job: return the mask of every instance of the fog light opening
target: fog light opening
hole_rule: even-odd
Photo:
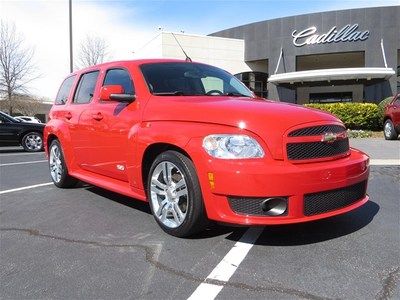
[[[272,216],[277,216],[282,215],[286,212],[287,208],[287,199],[283,198],[268,198],[261,203],[261,208],[267,215]]]

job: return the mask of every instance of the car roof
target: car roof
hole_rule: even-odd
[[[89,71],[96,70],[100,67],[105,67],[119,65],[117,64],[123,65],[128,67],[131,66],[139,66],[144,64],[159,63],[179,62],[182,63],[193,63],[200,64],[204,65],[204,63],[192,61],[183,60],[183,59],[161,58],[150,58],[146,59],[139,59],[125,60],[111,61],[100,64],[95,65],[85,68],[76,71],[68,75],[69,78],[72,75],[80,74],[81,73],[85,73]]]
[[[90,71],[96,69],[100,67],[115,66],[113,65],[119,64],[127,66],[138,66],[143,64],[158,63],[178,62],[185,63],[195,63],[202,64],[204,63],[197,62],[193,62],[180,59],[174,59],[159,58],[155,59],[142,59],[128,60],[112,61],[92,66],[78,70],[70,74],[69,76],[80,73]]]

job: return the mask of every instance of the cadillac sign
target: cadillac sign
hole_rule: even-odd
[[[327,32],[322,34],[317,34],[317,28],[314,26],[308,28],[301,31],[294,30],[292,34],[293,40],[293,44],[297,47],[301,47],[305,45],[321,44],[343,42],[349,42],[364,41],[369,38],[370,33],[368,30],[362,31],[358,31],[359,24],[354,24],[352,25],[348,24],[340,29],[334,26]]]

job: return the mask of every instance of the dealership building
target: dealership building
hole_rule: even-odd
[[[400,6],[391,6],[322,12],[263,21],[226,29],[206,36],[162,32],[135,54],[139,57],[159,57],[184,58],[178,42],[193,60],[215,65],[225,69],[235,75],[260,96],[277,100],[301,104],[311,102],[318,103],[359,101],[377,102],[398,92],[400,88],[399,78],[400,52]]]

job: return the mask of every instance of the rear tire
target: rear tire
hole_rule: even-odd
[[[158,156],[153,162],[149,173],[147,185],[147,193],[152,213],[159,226],[168,234],[178,237],[187,237],[203,230],[207,224],[207,220],[204,209],[203,199],[198,178],[193,163],[187,156],[175,151],[166,151]]]
[[[27,132],[23,137],[21,141],[21,144],[25,151],[30,152],[36,152],[43,151],[43,137],[41,133],[37,132]]]
[[[67,188],[75,186],[79,181],[75,178],[71,177],[68,173],[68,170],[65,161],[64,155],[60,144],[57,139],[51,142],[49,149],[49,165],[50,175],[54,184],[60,188]]]
[[[387,119],[384,124],[384,136],[386,140],[396,140],[398,137],[398,133],[397,133],[391,120],[389,119]]]

